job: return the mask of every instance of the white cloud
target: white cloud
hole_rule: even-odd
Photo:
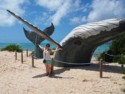
[[[52,11],[53,15],[52,13],[49,20],[53,22],[55,26],[56,25],[59,25],[61,20],[65,17],[70,13],[74,11],[78,11],[79,8],[80,10],[80,0],[36,0],[37,4],[45,8],[49,9],[49,11]]]
[[[125,0],[93,0],[92,4],[90,5],[91,4],[86,4],[83,9],[84,9],[82,12],[88,12],[88,15],[85,16],[84,13],[83,13],[83,17],[79,16],[79,15],[70,19],[70,24],[79,24],[87,22],[88,24],[88,22],[92,22],[106,19],[113,18],[120,18],[125,17]],[[91,11],[86,10],[88,9],[91,8]]]
[[[1,4],[0,2],[0,26],[10,26],[14,24],[15,22],[15,17],[14,19],[11,15],[10,17],[10,14],[7,13],[6,9],[8,9],[20,15],[21,15],[25,12],[22,8],[21,5],[25,3],[26,2],[28,1],[24,0],[0,0]]]
[[[45,12],[43,12],[42,15],[37,15],[34,20],[33,22],[35,22],[32,24],[36,25],[36,26],[41,24],[41,22],[45,23],[42,25],[48,25],[48,23],[49,23],[47,19],[49,19],[49,17],[47,13]]]
[[[47,8],[52,11],[55,11],[62,5],[63,1],[64,0],[36,0],[36,3],[41,6]]]
[[[122,17],[125,15],[125,4],[124,6],[125,2],[124,0],[94,0],[91,6],[92,8],[92,10],[89,14],[87,18],[87,21],[90,22],[97,21],[109,18]]]
[[[65,17],[68,13],[68,11],[70,8],[71,7],[69,2],[65,2],[64,4],[63,2],[63,5],[59,7],[59,8],[53,16],[51,17],[52,21],[55,25],[58,25],[63,17]]]
[[[71,19],[70,20],[70,24],[80,24],[86,22],[86,17],[84,16],[82,17],[75,17]]]

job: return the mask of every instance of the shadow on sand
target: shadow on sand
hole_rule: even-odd
[[[99,71],[99,64],[90,64],[92,65],[82,66],[69,67],[65,67],[60,69],[54,70],[54,74],[50,77],[53,78],[59,78],[63,79],[61,78],[68,79],[72,79],[75,77],[62,77],[58,75],[66,71],[70,71],[70,69],[78,69],[92,71]],[[107,72],[116,73],[122,74],[122,70],[121,72],[122,68],[119,66],[114,66],[109,64],[107,65],[104,64],[103,67],[103,72]],[[44,77],[47,75],[45,74],[39,74],[41,75],[37,75],[31,78],[37,78]]]
[[[54,78],[67,79],[73,79],[73,77],[63,77],[55,74],[51,74],[53,75],[49,78]],[[33,78],[37,78],[46,77],[46,74],[41,74],[37,75],[32,77]]]
[[[79,69],[91,71],[99,71],[99,64],[89,64],[91,65],[80,66],[72,67],[68,67],[60,69],[54,70],[54,73],[57,74],[63,73],[65,71],[69,71],[71,69]],[[118,73],[122,74],[122,70],[121,72],[122,68],[119,66],[117,66],[113,65],[115,66],[108,64],[109,65],[104,64],[103,67],[103,72],[109,72],[114,73]]]
[[[44,74],[40,74],[32,77],[33,78],[38,78],[45,77],[46,76],[45,72]]]

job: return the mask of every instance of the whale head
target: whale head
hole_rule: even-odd
[[[115,19],[110,19],[97,22],[89,23],[85,25],[81,25],[75,28],[62,40],[60,44],[63,48],[63,50],[62,51],[58,51],[56,52],[54,58],[56,67],[57,66],[66,66],[79,65],[83,64],[88,63],[91,61],[91,56],[92,58],[93,53],[97,47],[106,42],[114,39],[121,35],[125,34],[125,19],[117,18]]]

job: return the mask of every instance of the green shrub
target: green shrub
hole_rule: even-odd
[[[107,62],[113,62],[113,60],[112,56],[107,55],[112,53],[108,52],[104,53],[106,52],[102,52],[98,58],[99,61],[101,59]]]
[[[3,51],[13,51],[22,52],[22,50],[20,46],[18,45],[12,44],[10,45],[9,45],[1,49]]]
[[[125,64],[125,55],[122,54],[121,57],[120,57],[118,62],[120,63],[118,64]]]
[[[108,55],[105,54],[105,55],[104,56],[104,51],[99,57],[99,59],[104,57],[103,56],[106,57],[104,59],[106,60],[104,61],[111,62],[118,62],[122,64],[125,64],[124,58],[122,58],[118,55],[122,55],[125,56],[125,35],[123,35],[117,38],[118,39],[113,40],[111,46],[110,45],[108,52],[107,50],[107,54],[110,54]],[[113,56],[109,56],[111,55],[115,55]]]
[[[122,68],[122,73],[125,74],[125,68]]]

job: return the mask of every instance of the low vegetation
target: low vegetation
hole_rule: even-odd
[[[19,45],[11,44],[9,45],[8,45],[0,50],[3,51],[11,51],[14,52],[12,51],[22,52],[22,50],[20,46]]]
[[[105,52],[102,53],[98,58],[98,59],[102,59],[106,61],[107,62],[119,62],[121,64],[125,64],[125,35],[123,35],[117,38],[118,39],[113,40],[111,46],[110,46],[108,51],[106,52],[108,54],[105,54]]]
[[[125,68],[122,68],[122,73],[125,74]]]

